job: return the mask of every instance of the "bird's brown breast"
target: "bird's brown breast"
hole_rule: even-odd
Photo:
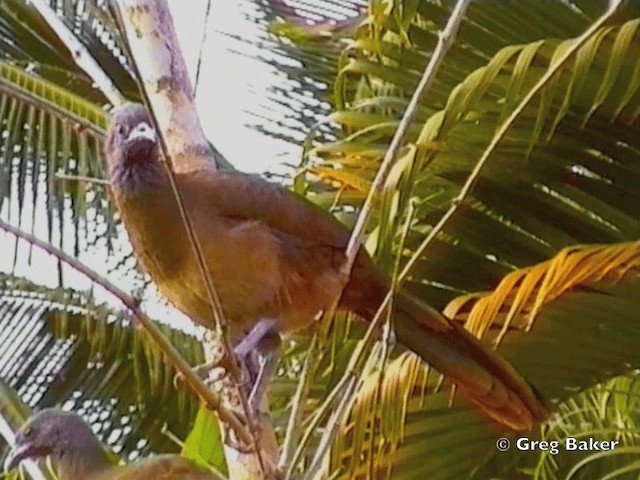
[[[142,460],[126,466],[116,467],[85,480],[211,480],[215,478],[212,474],[208,472],[194,463],[178,455],[161,455],[159,456]]]
[[[278,328],[282,333],[306,327],[338,291],[337,274],[331,264],[332,250],[323,253],[312,245],[292,244],[262,221],[220,216],[213,205],[200,192],[191,190],[189,185],[179,183],[184,203],[198,237],[206,263],[230,326],[232,336],[237,338],[261,318],[274,318],[279,322]],[[196,322],[209,327],[213,326],[213,315],[208,296],[197,261],[170,186],[166,185],[151,192],[128,194],[118,191],[114,192],[119,209],[138,259],[161,291],[175,306]],[[293,256],[302,261],[297,266],[292,263]]]

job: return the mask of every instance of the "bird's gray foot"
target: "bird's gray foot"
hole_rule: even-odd
[[[269,381],[277,366],[279,357],[278,353],[281,341],[281,337],[275,329],[275,319],[261,319],[234,349],[236,357],[240,363],[248,387],[247,396],[253,414],[258,414]]]

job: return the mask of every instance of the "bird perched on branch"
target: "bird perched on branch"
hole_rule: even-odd
[[[273,349],[274,339],[309,326],[319,314],[329,308],[343,285],[340,269],[343,263],[350,232],[330,214],[307,200],[281,187],[253,176],[217,170],[213,164],[186,173],[175,173],[175,180],[201,246],[205,262],[219,296],[237,352],[243,356],[256,349],[267,355]],[[143,105],[129,104],[114,112],[105,145],[112,191],[138,260],[163,294],[179,309],[197,323],[212,328],[214,324],[209,298],[158,147],[157,135]],[[460,392],[493,419],[514,429],[530,428],[533,423],[545,418],[546,410],[528,384],[509,363],[482,345],[471,334],[407,291],[401,289],[397,295],[394,327],[399,341],[457,384]],[[364,248],[360,249],[340,300],[338,309],[353,312],[365,320],[371,320],[390,288],[390,279],[374,263]]]
[[[113,462],[96,437],[87,423],[77,414],[54,409],[45,409],[29,418],[16,437],[16,445],[7,458],[5,464],[5,472],[14,469],[25,459],[38,459],[49,457],[60,480],[213,480],[217,477],[191,461],[178,455],[161,455],[126,465],[118,465]]]

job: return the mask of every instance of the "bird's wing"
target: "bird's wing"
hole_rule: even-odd
[[[215,476],[193,462],[178,455],[161,455],[156,457],[135,462],[126,466],[114,468],[111,472],[106,472],[94,480],[215,480]]]
[[[278,185],[267,182],[260,178],[236,172],[227,172],[203,169],[198,171],[177,175],[177,181],[185,195],[192,195],[191,201],[205,209],[214,209],[219,216],[227,218],[250,221],[259,221],[276,231],[299,241],[314,243],[342,249],[346,247],[349,237],[348,229],[328,212],[303,197],[297,195]]]

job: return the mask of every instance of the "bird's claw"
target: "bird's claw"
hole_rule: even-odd
[[[209,387],[215,380],[210,378],[210,372],[215,368],[220,366],[218,361],[212,362],[206,362],[202,364],[195,366],[191,370],[199,379]],[[173,382],[174,388],[178,389],[184,383],[185,377],[184,372],[177,372],[173,378]]]
[[[241,442],[233,432],[229,425],[227,425],[223,430],[223,440],[226,445],[239,452],[244,454],[253,453],[255,450],[253,444],[248,444]],[[261,422],[263,420],[256,415],[265,415],[260,412],[256,411],[254,416],[252,413],[248,418],[244,418],[244,422],[248,429],[252,439],[255,439],[256,443],[260,446],[260,439],[262,435],[263,429]]]
[[[240,453],[245,454],[253,453],[255,449],[252,444],[246,444],[238,440],[235,435],[231,435],[231,431],[227,428],[223,429],[225,433],[223,440],[225,445]],[[254,436],[253,438],[259,438]]]

